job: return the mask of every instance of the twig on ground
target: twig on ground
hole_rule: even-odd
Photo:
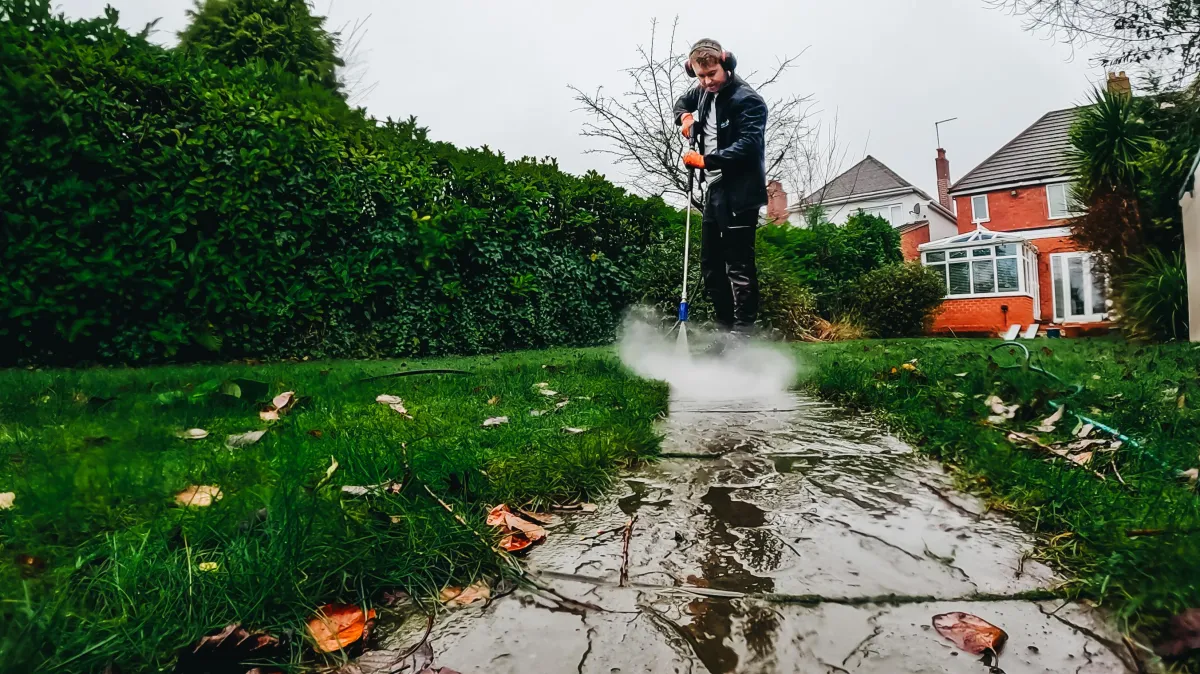
[[[633,528],[637,518],[636,513],[630,517],[625,529],[623,543],[622,562],[619,586],[624,587],[628,579],[629,555],[629,548],[632,536]]]
[[[1016,601],[1042,601],[1063,597],[1063,592],[1045,589],[1026,591],[1008,594],[977,593],[956,597],[941,597],[930,595],[903,595],[891,594],[868,596],[833,597],[816,594],[786,594],[770,593],[759,595],[748,594],[746,598],[755,598],[772,603],[808,605],[831,604],[848,605],[852,606],[874,604],[896,605],[920,603],[949,602],[954,603]]]

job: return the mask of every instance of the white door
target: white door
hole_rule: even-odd
[[[1104,279],[1094,271],[1092,254],[1076,252],[1072,253],[1051,254],[1050,261],[1053,289],[1054,318],[1056,322],[1097,322],[1105,319],[1107,294]]]

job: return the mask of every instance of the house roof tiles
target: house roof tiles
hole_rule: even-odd
[[[1070,176],[1071,172],[1068,156],[1070,145],[1070,130],[1079,108],[1050,111],[951,186],[950,191],[953,195],[985,192],[998,187],[1021,183],[1037,183]]]

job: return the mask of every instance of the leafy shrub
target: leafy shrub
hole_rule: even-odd
[[[856,283],[855,301],[856,309],[870,334],[880,337],[894,337],[915,336],[922,333],[933,313],[942,303],[945,292],[944,283],[940,276],[918,263],[894,263],[869,272]]]
[[[819,313],[828,318],[851,306],[854,283],[864,274],[887,264],[903,261],[898,232],[886,221],[876,216],[856,212],[841,226],[826,222],[816,222],[805,228],[783,225],[763,227],[761,238],[778,251],[796,279],[816,296]]]
[[[594,174],[569,176],[547,161],[510,161],[487,150],[465,150],[430,141],[415,121],[385,122],[329,114],[331,93],[316,85],[279,86],[260,63],[231,68],[183,50],[169,51],[119,29],[114,10],[97,20],[73,21],[51,15],[47,0],[0,0],[0,126],[7,134],[0,158],[0,362],[154,361],[223,357],[359,357],[482,352],[554,345],[595,345],[611,339],[623,309],[637,297],[634,271],[647,250],[678,213],[658,199],[638,199]]]
[[[1136,337],[1161,340],[1187,339],[1188,331],[1188,309],[1187,304],[1188,290],[1186,268],[1182,252],[1177,250],[1167,254],[1151,248],[1145,255],[1132,258],[1131,269],[1119,278],[1120,292],[1118,298],[1120,314],[1128,332]]]
[[[196,0],[195,8],[187,12],[191,22],[180,34],[180,49],[204,55],[232,67],[248,65],[256,60],[278,65],[282,70],[304,81],[321,85],[335,92],[342,92],[336,69],[345,65],[337,53],[340,38],[324,29],[325,18],[313,14],[308,2],[304,0]]]

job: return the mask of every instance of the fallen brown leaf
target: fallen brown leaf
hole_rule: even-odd
[[[402,403],[402,399],[397,396],[385,394],[380,394],[382,395],[377,396],[376,401],[381,404],[388,405]]]
[[[5,492],[0,494],[0,510],[5,510],[10,509],[14,506],[15,498],[15,492]]]
[[[1189,609],[1172,618],[1167,631],[1168,638],[1157,647],[1156,651],[1161,655],[1168,657],[1177,657],[1195,650],[1200,649],[1200,609]]]
[[[203,429],[197,428],[185,430],[177,433],[177,437],[187,440],[197,440],[207,438],[209,434],[209,432]]]
[[[509,423],[509,418],[505,416],[503,417],[494,417],[485,420],[482,425],[485,428],[489,428],[498,426]]]
[[[1088,451],[1080,454],[1071,455],[1067,457],[1072,461],[1081,466],[1087,466],[1091,461],[1093,457],[1093,452]]]
[[[317,429],[313,429],[308,431],[308,435],[314,438],[319,439],[323,438],[323,432]]]
[[[252,634],[239,624],[233,623],[220,630],[201,638],[192,652],[197,653],[201,651],[231,646],[240,650],[251,652],[278,645],[279,641],[276,637],[262,633]]]
[[[1050,416],[1042,420],[1039,424],[1036,430],[1042,433],[1052,433],[1056,428],[1057,423],[1061,420],[1065,412],[1065,407],[1059,406],[1055,412]]]
[[[960,649],[977,656],[987,652],[997,656],[1007,639],[1007,634],[1000,628],[976,616],[961,612],[954,612],[934,616],[932,622],[934,628],[944,637],[952,641]]]
[[[241,448],[258,442],[265,434],[267,430],[260,430],[234,435],[228,436],[226,440],[226,447],[233,449]]]
[[[523,509],[519,509],[519,514],[526,519],[538,524],[545,526],[551,526],[558,523],[559,517],[551,513],[538,513]]]
[[[490,599],[490,589],[483,581],[477,581],[465,589],[457,587],[448,587],[442,590],[439,597],[444,605],[453,607],[466,606]]]
[[[206,507],[211,505],[222,498],[223,495],[218,486],[199,486],[193,485],[176,495],[175,499],[178,504],[182,506],[201,507]]]
[[[511,512],[506,504],[500,504],[491,509],[487,518],[487,525],[501,529],[502,536],[498,546],[510,553],[523,550],[545,539],[546,533],[543,527],[527,520]]]
[[[307,626],[309,634],[314,642],[314,647],[320,652],[334,652],[352,644],[362,637],[368,620],[373,620],[376,614],[373,608],[365,613],[358,605],[330,604],[321,608],[316,616],[309,621]]]
[[[488,406],[494,406],[498,404],[501,400],[500,396],[494,396],[489,398],[487,402]]]

